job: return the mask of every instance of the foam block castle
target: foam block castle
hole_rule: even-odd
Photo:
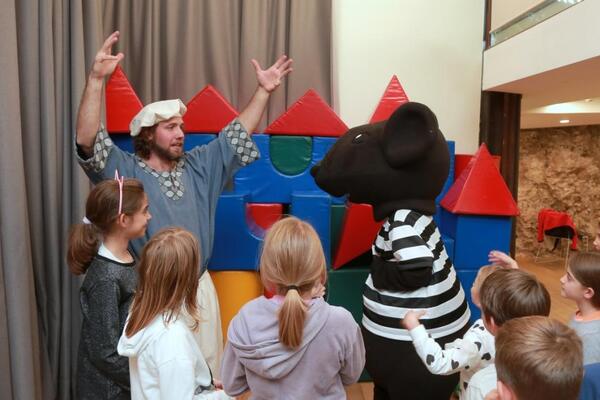
[[[371,245],[381,224],[374,220],[371,205],[349,203],[343,198],[334,198],[318,188],[310,174],[310,168],[322,159],[332,145],[348,128],[315,91],[309,90],[262,133],[254,133],[253,137],[261,153],[260,159],[239,171],[228,189],[221,196],[217,209],[214,247],[209,268],[219,295],[224,333],[230,320],[245,302],[263,293],[258,274],[258,257],[265,230],[285,214],[293,215],[310,222],[319,234],[329,266],[327,301],[347,308],[359,323],[362,316],[362,289],[369,270]],[[460,170],[455,171],[455,142],[447,141],[451,157],[450,172],[443,189],[437,200],[437,211],[434,217],[467,295],[479,267],[487,263],[487,253],[494,248],[508,253],[513,216],[518,215],[517,206],[498,170],[497,163],[483,144],[474,156],[458,155]],[[214,87],[206,86],[187,104],[188,110],[184,117],[186,129],[185,150],[209,142],[238,113]],[[131,137],[127,135],[129,122],[143,106],[122,70],[118,67],[106,85],[107,128],[116,145],[128,151],[133,152]],[[370,121],[375,122],[387,119],[394,109],[409,100],[395,75],[387,87]],[[478,310],[470,303],[474,319],[479,316]]]

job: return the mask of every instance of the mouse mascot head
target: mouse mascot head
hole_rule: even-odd
[[[377,220],[382,220],[398,209],[412,209],[428,215],[435,214],[435,199],[441,191],[449,172],[449,154],[446,142],[439,128],[436,117],[428,107],[419,103],[409,102],[399,107],[387,121],[364,125],[352,128],[338,140],[320,164],[316,165],[311,171],[318,186],[327,192],[335,196],[349,195],[349,200],[356,203],[367,203],[373,205],[374,215]]]

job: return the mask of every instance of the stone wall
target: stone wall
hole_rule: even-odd
[[[580,235],[588,235],[591,246],[600,218],[600,125],[526,130],[521,131],[518,194],[518,203],[521,213],[517,221],[517,253],[532,253],[536,248],[537,213],[542,208],[550,208],[571,213]]]

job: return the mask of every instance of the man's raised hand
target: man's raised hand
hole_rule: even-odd
[[[258,84],[269,93],[276,89],[281,83],[282,78],[283,78],[293,70],[291,66],[294,60],[288,59],[286,55],[282,55],[272,66],[265,70],[263,70],[257,60],[253,59],[251,61],[255,69],[257,78]]]
[[[124,57],[124,53],[119,53],[116,55],[112,55],[112,46],[118,41],[120,33],[119,31],[115,31],[105,40],[102,46],[96,55],[94,61],[90,75],[91,78],[102,79],[111,74],[115,69],[118,64]]]

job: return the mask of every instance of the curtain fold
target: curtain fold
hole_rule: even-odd
[[[81,320],[79,305],[79,279],[69,273],[65,260],[66,240],[70,224],[81,221],[90,184],[73,157],[73,136],[77,110],[91,63],[104,38],[115,29],[122,31],[121,40],[114,50],[125,52],[123,67],[143,103],[179,96],[186,103],[207,84],[214,85],[239,111],[249,101],[257,85],[250,59],[255,58],[266,68],[281,54],[286,53],[295,60],[294,71],[272,98],[259,130],[277,117],[309,88],[315,88],[328,103],[331,97],[330,63],[331,0],[129,0],[4,0],[0,5],[1,58],[0,101],[0,270],[0,390],[2,399],[74,399],[75,367]]]

